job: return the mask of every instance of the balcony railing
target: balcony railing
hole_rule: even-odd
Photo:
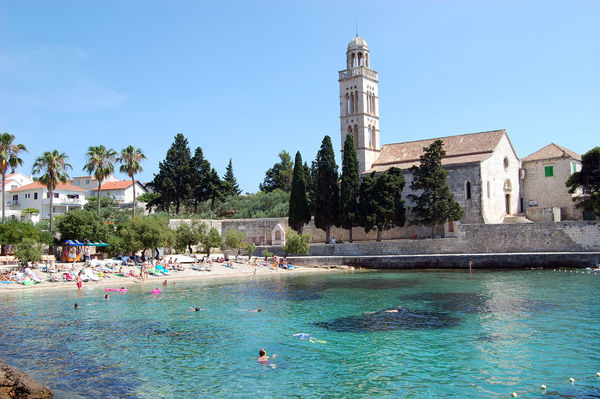
[[[373,79],[378,81],[378,73],[370,68],[364,67],[355,67],[347,70],[339,71],[339,80],[347,79],[351,77],[364,75],[365,76]]]
[[[54,198],[53,201],[53,205],[57,206],[64,205],[84,205],[84,200],[80,198]],[[44,204],[48,204],[50,203],[50,199],[48,198],[44,198],[43,201]]]

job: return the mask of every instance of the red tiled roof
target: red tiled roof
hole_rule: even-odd
[[[370,170],[363,173],[381,172],[386,170],[391,167],[396,167],[402,169],[407,169],[412,166],[420,164],[420,156],[424,153],[423,148],[428,146],[438,139],[443,141],[443,147],[446,152],[446,156],[442,160],[442,165],[446,166],[448,165],[480,162],[489,157],[496,147],[502,137],[507,132],[503,129],[499,130],[482,132],[436,138],[400,143],[383,145],[379,157],[374,163]]]
[[[558,145],[552,143],[522,159],[523,162],[536,161],[549,159],[562,158],[572,158],[578,160],[582,159],[580,155],[568,149]]]
[[[47,187],[38,182],[35,182],[9,191],[12,192],[26,191],[38,189],[44,189]],[[78,191],[87,192],[87,190],[77,187],[69,183],[58,183],[55,190],[74,191]]]
[[[101,191],[110,190],[126,189],[132,185],[132,181],[130,180],[126,180],[122,181],[108,182],[102,184],[101,189]],[[92,191],[98,191],[97,187]],[[139,183],[138,181],[135,182]]]

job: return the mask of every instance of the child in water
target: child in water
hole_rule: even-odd
[[[258,362],[264,365],[269,365],[272,369],[276,368],[276,365],[269,362],[269,359],[274,359],[276,358],[276,354],[274,354],[270,357],[269,357],[264,349],[260,349],[262,350],[259,350],[259,356],[257,359]]]

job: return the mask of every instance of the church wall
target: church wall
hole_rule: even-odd
[[[555,159],[523,162],[523,168],[526,172],[526,176],[523,183],[524,192],[523,193],[525,210],[528,218],[534,221],[554,221],[552,210],[553,207],[561,207],[561,220],[581,220],[583,216],[583,212],[575,207],[575,204],[572,199],[573,195],[568,192],[568,188],[565,185],[566,181],[573,172],[573,163],[580,165],[580,162],[570,158],[559,158]],[[553,176],[549,177],[545,176],[545,166],[553,166]]]
[[[496,148],[490,157],[481,162],[481,180],[483,189],[482,202],[482,215],[485,223],[502,223],[503,219],[506,214],[506,195],[510,195],[509,208],[511,216],[522,211],[519,206],[520,198],[520,190],[519,177],[520,161],[515,154],[509,141],[505,134],[499,142]],[[505,169],[504,159],[508,158],[508,165]],[[510,188],[506,187],[506,181],[510,181]],[[489,191],[487,190],[489,181]]]
[[[399,255],[449,254],[521,253],[558,252],[600,252],[600,224],[596,222],[565,222],[553,223],[496,224],[484,224],[462,225],[458,226],[458,237],[433,239],[406,239],[378,242],[362,242],[338,244],[315,244],[310,247],[309,256],[354,256]],[[281,249],[276,247],[270,247],[271,252],[280,253]]]
[[[450,168],[445,168],[449,171],[447,180],[449,189],[453,194],[456,200],[464,211],[464,216],[460,223],[482,223],[483,221],[481,210],[481,176],[479,164],[472,164],[470,165],[462,165]],[[470,182],[471,192],[471,198],[468,200],[467,186],[467,182]]]

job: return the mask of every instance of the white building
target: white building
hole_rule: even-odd
[[[94,176],[79,176],[74,178],[69,182],[73,185],[88,190],[88,197],[93,195],[98,186],[98,182]],[[111,182],[116,182],[120,181],[118,178],[111,174],[101,182],[103,184]]]
[[[456,200],[465,212],[462,223],[502,223],[506,216],[524,212],[520,192],[519,176],[521,163],[505,130],[491,131],[453,136],[441,137],[446,155],[442,162],[443,167],[448,171],[448,185]],[[411,166],[420,164],[420,156],[424,153],[423,148],[430,145],[435,139],[431,139],[382,145],[380,141],[379,119],[378,74],[370,68],[371,60],[366,40],[356,37],[349,43],[346,54],[346,69],[339,72],[340,98],[341,139],[342,147],[348,133],[352,135],[358,157],[361,174],[380,173],[391,167],[400,168],[405,176],[406,184],[403,194],[406,201],[412,177],[408,170]]]
[[[101,197],[111,197],[118,203],[121,208],[131,207],[133,204],[133,184],[131,180],[117,181],[119,180],[103,183],[101,187]],[[136,198],[141,195],[147,192],[141,184],[137,180],[135,183],[135,192]],[[96,186],[93,190],[93,195],[97,196],[98,189]]]
[[[27,208],[34,208],[39,210],[41,219],[48,219],[50,214],[50,199],[46,187],[38,182],[34,182],[29,184],[10,190],[7,197],[9,200],[7,204],[10,209],[14,211],[21,211]],[[83,208],[86,202],[86,198],[87,190],[75,186],[69,183],[59,183],[53,193],[53,214],[63,214],[74,208]]]
[[[19,210],[13,210],[7,205],[12,200],[10,196],[9,191],[29,184],[33,183],[33,179],[31,177],[24,174],[20,172],[16,172],[5,175],[5,195],[4,197],[6,206],[5,209],[5,216],[19,219],[23,218]]]

